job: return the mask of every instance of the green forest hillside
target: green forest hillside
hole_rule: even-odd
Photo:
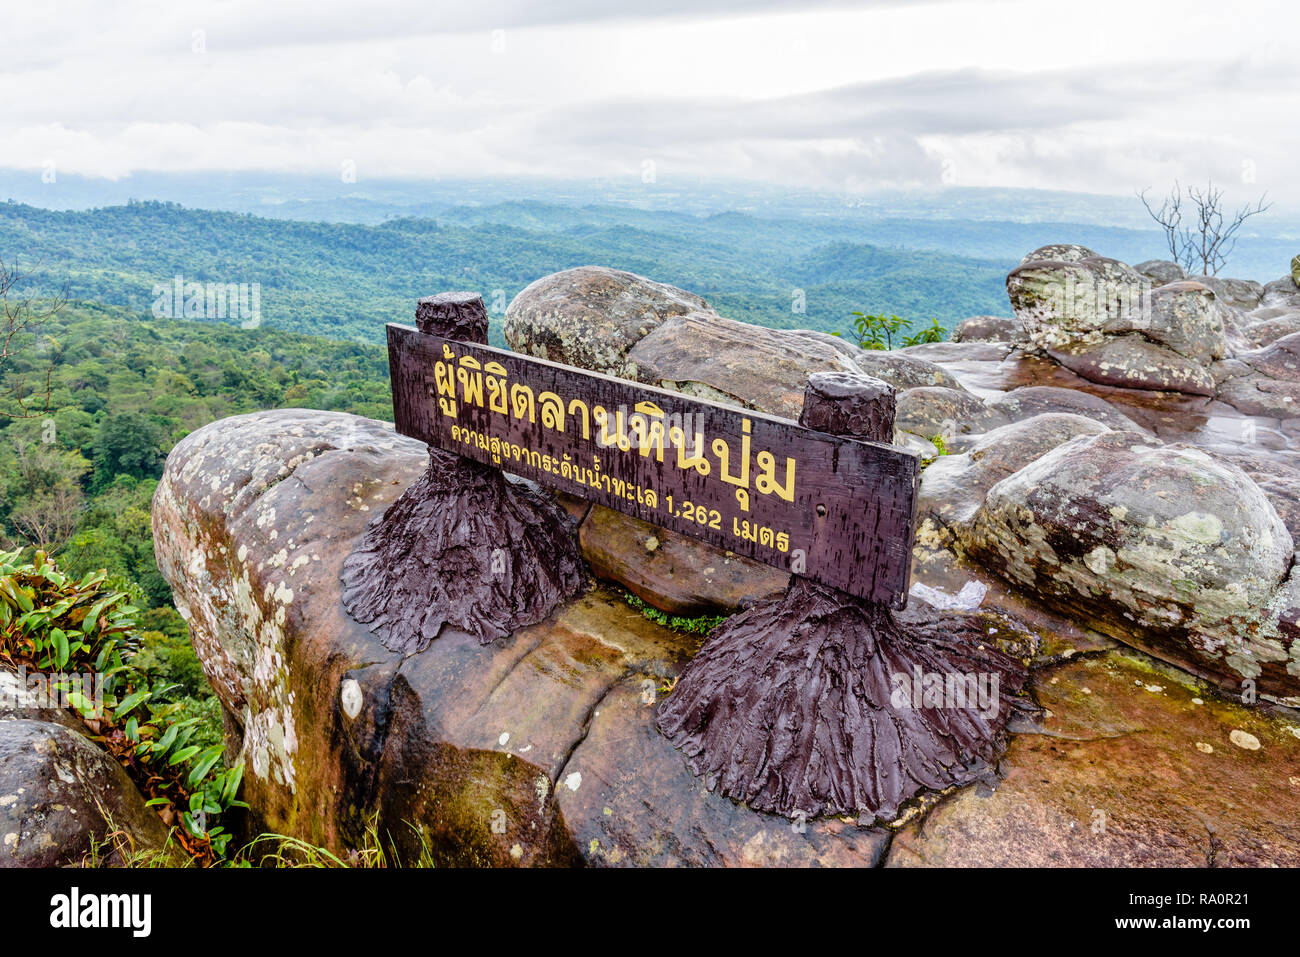
[[[937,316],[946,327],[969,315],[1007,312],[1004,277],[1014,260],[984,259],[847,241],[843,229],[795,231],[741,215],[706,217],[689,229],[679,213],[628,214],[628,222],[555,221],[549,216],[522,217],[533,229],[497,222],[437,222],[427,219],[396,219],[374,226],[265,219],[237,213],[187,209],[172,203],[134,202],[129,205],[84,211],[54,211],[13,203],[0,204],[0,244],[44,289],[66,286],[74,299],[121,306],[138,315],[153,315],[157,284],[170,284],[177,274],[192,282],[259,284],[261,322],[271,327],[360,342],[381,343],[383,323],[409,317],[416,297],[455,288],[481,291],[495,320],[491,340],[501,345],[499,323],[506,304],[529,282],[562,269],[590,263],[631,270],[700,294],[724,315],[773,327],[848,331],[853,310],[898,314],[923,322]]]
[[[171,591],[155,567],[149,507],[168,450],[188,433],[220,417],[276,407],[295,406],[344,411],[391,420],[386,350],[378,346],[332,341],[265,328],[247,330],[225,324],[136,319],[123,308],[72,302],[43,325],[37,335],[19,336],[12,345],[19,351],[5,364],[0,421],[0,536],[4,548],[39,547],[54,555],[64,571],[79,576],[100,568],[108,569],[110,586],[127,592],[142,613],[150,655],[166,678],[180,683],[209,720],[216,721],[215,705],[188,643],[186,628],[171,605]],[[25,415],[15,399],[16,392],[29,394]]]

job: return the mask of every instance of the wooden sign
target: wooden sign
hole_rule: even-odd
[[[707,401],[491,347],[424,334],[407,325],[387,325],[396,429],[402,434],[833,587],[864,599],[904,606],[909,584],[913,530],[920,470],[918,457],[890,445],[828,435],[777,417]]]

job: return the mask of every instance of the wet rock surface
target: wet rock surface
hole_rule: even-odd
[[[1034,695],[1045,710],[1038,722],[1015,737],[1003,762],[1007,776],[992,788],[968,788],[946,797],[923,818],[908,824],[892,840],[885,866],[1129,867],[1140,866],[1219,867],[1296,867],[1300,860],[1300,732],[1292,712],[1247,707],[1220,698],[1174,670],[1158,666],[1140,654],[1111,651],[1043,668],[1036,673]]]

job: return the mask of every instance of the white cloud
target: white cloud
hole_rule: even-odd
[[[787,0],[686,0],[618,5],[592,0],[490,0],[473,4],[298,2],[275,4],[217,0],[203,4],[59,2],[17,9],[6,24],[0,81],[5,166],[36,169],[52,159],[65,172],[117,177],[136,170],[254,169],[329,173],[350,159],[362,177],[535,175],[581,178],[635,173],[652,158],[660,176],[737,177],[836,189],[902,184],[1026,185],[1120,193],[1148,183],[1210,176],[1284,198],[1300,199],[1300,184],[1290,176],[1300,145],[1300,67],[1290,48],[1300,21],[1290,0],[1257,3],[1247,19],[1216,0],[1136,4],[1127,0],[1051,5],[1032,0],[913,4],[825,2],[812,7]]]

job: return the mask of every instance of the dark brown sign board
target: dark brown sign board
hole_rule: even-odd
[[[865,599],[902,607],[906,604],[920,467],[918,456],[890,445],[828,435],[767,414],[712,402],[496,348],[428,335],[404,324],[387,325],[396,429],[400,433],[778,568],[790,571]]]

